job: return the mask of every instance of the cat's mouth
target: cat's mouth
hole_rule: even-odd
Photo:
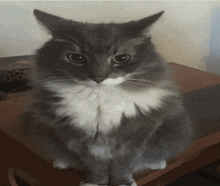
[[[100,84],[103,85],[107,85],[111,86],[118,85],[125,81],[123,77],[119,77],[115,78],[108,78],[101,82]]]
[[[97,81],[91,80],[87,81],[86,84],[87,85],[91,87],[95,87],[108,86],[115,86],[119,85],[125,81],[126,80],[122,77],[118,77],[116,78],[108,78],[99,83],[95,82]]]

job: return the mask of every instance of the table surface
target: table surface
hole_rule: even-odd
[[[188,107],[192,110],[191,114],[194,118],[194,122],[196,123],[195,129],[199,131],[197,135],[197,139],[207,136],[211,136],[212,133],[218,135],[210,137],[209,141],[213,141],[210,144],[204,145],[205,141],[200,141],[200,147],[199,144],[195,144],[190,147],[192,152],[195,152],[202,148],[207,147],[211,145],[217,144],[216,137],[220,139],[219,134],[216,132],[220,131],[219,114],[216,118],[216,112],[210,109],[212,104],[216,104],[217,109],[219,109],[219,105],[218,105],[216,100],[219,100],[218,96],[212,95],[212,101],[206,104],[207,100],[210,100],[210,96],[206,98],[207,92],[213,93],[213,88],[215,90],[220,90],[220,86],[209,87],[211,85],[215,85],[220,83],[220,76],[187,67],[173,63],[169,63],[173,69],[173,74],[175,78],[176,82],[180,87],[180,91],[185,94],[188,100]],[[31,100],[28,92],[26,92],[22,95],[12,95],[11,99],[4,101],[0,101],[0,129],[6,133],[13,138],[20,142],[19,147],[25,149],[26,147],[36,153],[31,144],[21,135],[20,131],[20,127],[16,123],[17,118],[21,114],[23,109],[29,104]],[[77,185],[81,179],[79,174],[71,172],[65,171],[60,171],[53,169],[52,165],[46,162],[40,158],[35,154],[33,154],[27,150],[38,164],[41,165],[41,169],[32,170],[26,166],[26,170],[30,171],[36,177],[41,180],[46,180],[41,176],[39,175],[39,171],[43,174],[48,174],[48,184],[52,186],[52,182],[57,183],[61,182],[61,183],[65,182],[66,185],[70,185],[71,181]],[[172,160],[170,165],[164,170],[158,171],[147,171],[135,176],[135,178],[137,181],[138,185],[142,185],[147,182],[145,179],[152,180],[165,173],[177,166],[184,163],[187,155],[183,155],[186,157],[179,156],[178,159],[184,159],[175,164],[176,160]],[[3,139],[4,146],[7,152],[11,152],[15,149],[7,146],[7,142]],[[194,99],[194,102],[199,99],[204,101],[202,105],[192,104]],[[198,113],[199,111],[201,116],[206,116],[207,120],[204,120],[204,117],[198,118]],[[208,86],[209,88],[204,92],[200,90]],[[197,91],[200,96],[199,97],[194,94]],[[31,164],[33,160],[29,161],[29,160],[25,160],[27,164],[27,161]],[[6,134],[6,138],[9,139]],[[15,142],[11,142],[14,144]],[[22,146],[24,145],[27,147]]]

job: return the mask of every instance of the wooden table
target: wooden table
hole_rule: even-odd
[[[157,171],[148,171],[135,175],[135,179],[138,185],[138,186],[145,185],[153,186],[160,185],[165,185],[173,181],[182,176],[220,159],[220,76],[187,67],[173,63],[170,63],[174,71],[174,76],[180,87],[181,92],[185,94],[186,106],[190,113],[192,119],[195,125],[196,135],[196,139],[186,152],[169,161],[166,169]],[[21,136],[20,126],[16,125],[17,117],[22,113],[22,109],[30,103],[30,97],[26,91],[23,95],[13,95],[10,100],[0,101],[0,158],[3,162],[0,161],[0,183],[5,186],[9,186],[8,173],[22,176],[32,185],[37,186],[43,185],[48,186],[58,186],[62,185],[69,186],[78,186],[83,177],[83,173],[72,170],[60,170],[54,169],[51,163],[47,162],[37,155],[31,144],[25,138]]]

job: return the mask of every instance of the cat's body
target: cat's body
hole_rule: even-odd
[[[169,68],[161,56],[157,54],[146,29],[160,17],[162,13],[134,22],[119,24],[87,24],[74,22],[40,12],[35,10],[36,17],[52,32],[53,38],[38,51],[36,61],[36,85],[34,95],[34,101],[26,112],[24,126],[26,133],[29,133],[35,143],[47,158],[51,159],[55,167],[62,168],[76,168],[88,170],[89,174],[85,178],[84,184],[124,185],[133,183],[132,174],[148,169],[162,169],[166,167],[166,161],[188,147],[192,137],[191,124],[183,105],[182,99],[175,84],[171,78]]]

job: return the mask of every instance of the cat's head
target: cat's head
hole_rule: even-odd
[[[75,83],[84,83],[93,82],[92,85],[97,86],[103,85],[110,86],[114,85],[130,88],[140,88],[152,83],[161,79],[166,72],[163,59],[157,53],[151,40],[151,36],[149,33],[151,25],[164,13],[162,12],[137,21],[132,21],[127,23],[117,24],[113,23],[105,24],[95,24],[85,23],[64,19],[35,9],[34,13],[38,21],[42,23],[49,31],[52,37],[37,53],[37,69],[44,73],[40,75],[40,78],[47,80],[63,80]]]

